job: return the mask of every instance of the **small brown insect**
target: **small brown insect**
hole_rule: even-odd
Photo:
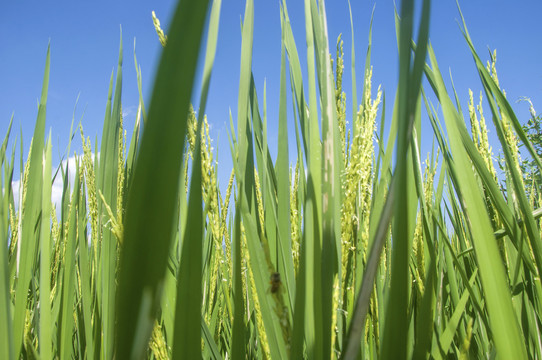
[[[276,272],[272,273],[270,278],[271,292],[274,293],[275,293],[280,289],[281,283],[280,273]]]

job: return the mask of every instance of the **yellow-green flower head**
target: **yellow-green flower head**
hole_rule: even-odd
[[[155,12],[153,10],[152,12],[152,17],[154,26],[159,38],[159,40],[162,46],[166,46],[167,40],[167,34],[166,36],[161,28],[159,19],[156,16]]]

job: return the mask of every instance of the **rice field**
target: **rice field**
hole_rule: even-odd
[[[53,168],[51,134],[45,134],[50,55],[47,51],[42,93],[29,153],[19,159],[7,145],[13,138],[10,125],[1,145],[0,240],[0,359],[170,359],[282,359],[465,358],[542,359],[542,301],[541,184],[520,165],[519,146],[532,158],[533,169],[542,169],[540,158],[521,125],[529,119],[518,119],[499,84],[495,56],[483,61],[473,46],[465,21],[460,26],[471,52],[483,92],[476,98],[469,89],[447,89],[429,38],[430,0],[415,11],[413,1],[403,0],[396,16],[400,69],[397,91],[386,99],[393,102],[393,113],[385,113],[386,94],[372,82],[371,41],[361,65],[343,57],[343,41],[328,38],[324,2],[305,0],[306,42],[294,39],[286,2],[281,1],[281,68],[278,121],[267,121],[265,93],[258,95],[251,70],[254,23],[254,0],[247,0],[242,27],[237,113],[230,115],[229,143],[233,165],[225,193],[218,187],[218,171],[205,112],[216,49],[221,0],[180,2],[166,35],[153,17],[163,51],[149,105],[144,103],[139,80],[139,113],[133,130],[123,128],[121,96],[123,56],[121,43],[116,77],[111,77],[102,135],[94,144],[80,124],[71,130],[84,143],[72,169],[65,163]],[[51,203],[51,186],[53,178],[65,179],[60,209]],[[267,134],[278,130],[277,158],[271,158]],[[434,138],[433,150],[427,156],[420,151],[421,136]],[[203,63],[200,94],[193,94],[199,58]],[[14,164],[21,162],[21,190],[14,189]],[[468,108],[460,108],[457,93],[471,92]],[[351,76],[352,90],[348,95],[342,89],[342,76]],[[500,143],[488,144],[488,126],[494,127]],[[307,52],[307,68],[301,68],[298,53]],[[352,117],[347,119],[346,100],[352,102]],[[498,163],[491,148],[499,149],[503,159]],[[68,172],[75,172],[75,182],[66,181]],[[290,148],[288,138],[295,136],[296,148]],[[295,135],[286,130],[293,122]]]

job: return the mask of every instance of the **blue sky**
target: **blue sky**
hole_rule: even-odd
[[[47,45],[51,43],[51,64],[49,96],[47,107],[47,129],[52,128],[54,161],[57,165],[65,151],[77,96],[79,101],[75,110],[76,124],[81,118],[86,135],[93,139],[101,133],[110,76],[117,63],[121,25],[124,50],[123,85],[123,108],[126,128],[130,134],[135,118],[138,97],[133,57],[135,37],[137,57],[143,73],[144,97],[148,108],[155,70],[162,50],[152,24],[151,11],[156,11],[166,33],[176,2],[169,0],[159,2],[141,1],[56,1],[3,2],[0,6],[0,137],[4,137],[12,112],[14,116],[13,140],[22,128],[26,156],[37,113],[37,100],[40,96]],[[488,47],[498,50],[497,68],[500,81],[522,122],[528,119],[528,104],[515,102],[525,95],[532,99],[535,109],[542,109],[542,26],[540,20],[542,2],[538,0],[506,1],[502,0],[465,0],[460,3],[476,48],[483,59],[488,60]],[[219,181],[224,184],[232,168],[226,132],[229,122],[229,109],[236,114],[241,39],[240,34],[240,20],[243,15],[245,3],[240,0],[223,1],[220,21],[218,45],[207,109],[214,146],[219,146]],[[393,2],[389,0],[353,1],[352,6],[354,21],[359,97],[371,10],[375,7],[372,56],[374,90],[379,83],[386,92],[388,117],[391,111],[398,74]],[[459,14],[454,0],[433,0],[430,34],[440,68],[445,75],[450,68],[463,108],[467,107],[468,87],[478,94],[481,87],[469,50],[458,27]],[[266,80],[270,147],[274,150],[276,142],[280,64],[280,32],[279,1],[257,0],[255,4],[255,24],[253,58],[253,70],[261,101],[264,81]],[[347,0],[327,1],[327,8],[330,48],[334,50],[336,37],[341,33],[345,44],[345,88],[348,110],[352,108],[350,96],[350,57],[351,35]],[[305,54],[304,15],[302,1],[286,1],[303,66]],[[428,126],[424,126],[424,133],[430,144],[432,133]],[[72,148],[80,152],[78,135]],[[499,149],[494,136],[493,148]]]

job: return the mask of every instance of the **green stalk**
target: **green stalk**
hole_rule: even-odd
[[[341,184],[340,177],[343,170],[342,152],[335,106],[335,89],[330,61],[325,6],[323,0],[317,10],[314,0],[311,4],[311,15],[317,53],[316,60],[320,90],[322,121],[322,160],[321,164],[322,178],[322,249],[320,260],[315,251],[315,263],[321,263],[321,301],[315,301],[315,319],[321,318],[321,333],[317,337],[321,336],[320,341],[322,348],[315,351],[322,351],[323,358],[330,358],[332,354],[331,348],[333,280],[338,273],[338,266],[340,262],[340,256],[337,252],[337,244],[340,240],[341,235],[340,222],[341,196],[336,196],[340,191]]]
[[[129,190],[125,220],[125,230],[118,284],[116,338],[116,358],[140,358],[144,356],[160,301],[162,282],[165,274],[174,227],[174,209],[176,205],[186,129],[186,122],[207,6],[207,0],[198,2],[183,2],[178,5],[174,15],[167,43],[162,56],[158,70],[148,115],[148,124],[143,133],[131,185]],[[190,33],[196,36],[185,36]]]
[[[277,182],[277,209],[290,209],[290,201],[289,156],[287,122],[286,75],[285,51],[284,40],[281,43],[281,64],[280,83],[279,108],[277,160],[275,165]],[[295,301],[295,283],[293,259],[291,250],[292,246],[291,231],[290,213],[286,211],[279,211],[278,218],[279,245],[283,260],[280,263],[278,268],[286,288],[289,301],[289,305],[290,311],[293,310],[293,305]]]
[[[112,80],[111,81],[104,123],[100,156],[100,166],[97,178],[97,189],[102,192],[104,201],[99,201],[99,212],[101,219],[108,219],[109,215],[106,209],[109,205],[112,215],[117,213],[117,194],[119,139],[121,116],[122,72],[122,33],[121,31],[117,74],[113,101],[111,110]],[[101,248],[101,286],[102,296],[101,300],[103,328],[102,357],[107,358],[112,358],[114,353],[115,300],[116,296],[117,248],[117,241],[110,226],[105,226],[102,231]],[[101,224],[103,228],[105,224]]]
[[[80,193],[79,172],[78,162],[76,162],[75,179],[70,205],[67,235],[65,249],[65,257],[63,261],[62,298],[62,304],[60,322],[60,337],[59,341],[60,347],[59,352],[60,358],[65,359],[74,356],[72,342],[73,333],[75,328],[73,316],[75,301],[75,286],[76,282],[75,265],[75,259],[77,236],[77,231],[78,221],[84,220],[78,218],[79,197]]]
[[[202,174],[201,143],[203,122],[211,74],[215,56],[218,31],[218,22],[221,4],[221,0],[214,0],[212,6],[209,27],[200,101],[200,108],[198,118],[195,148],[187,212],[187,226],[183,235],[182,248],[178,278],[175,319],[173,358],[201,358],[201,332],[197,329],[201,327],[202,279],[202,257],[203,253],[202,242],[204,235],[204,215],[202,207]]]
[[[413,1],[402,2],[399,38],[399,74],[398,97],[398,129],[395,177],[396,175],[395,192],[394,221],[392,225],[392,251],[391,280],[386,309],[386,317],[382,345],[382,358],[387,359],[406,359],[408,355],[407,345],[409,334],[408,303],[409,299],[409,277],[408,266],[410,255],[410,235],[409,229],[412,218],[411,208],[416,199],[409,198],[409,183],[411,179],[409,175],[407,153],[412,134],[412,129],[418,101],[420,94],[421,79],[425,62],[426,46],[428,39],[430,1],[423,1],[423,10],[420,24],[419,39],[413,63],[411,65],[411,50],[410,46],[413,30]]]
[[[2,240],[0,244],[0,295],[0,324],[0,357],[8,359],[13,358],[14,354],[13,331],[13,320],[11,312],[10,287],[8,256],[8,245],[7,241],[9,237],[8,231],[9,191],[11,188],[11,177],[6,176],[4,179],[6,185],[2,184],[2,191],[0,191],[0,239],[3,239],[5,235],[6,243]],[[13,121],[13,115],[12,115],[8,129],[0,150],[0,168],[4,165],[6,170],[8,167],[4,164],[7,144]]]
[[[50,253],[51,245],[49,228],[51,213],[51,192],[52,184],[50,180],[51,176],[52,147],[51,142],[51,134],[49,134],[44,156],[43,173],[42,208],[42,219],[40,233],[41,233],[40,242],[40,355],[44,358],[53,358],[52,347],[52,333],[53,325],[51,312],[50,291],[51,268]]]
[[[241,227],[241,211],[239,203],[242,199],[244,193],[240,192],[239,194],[239,198],[236,203],[236,207],[234,225],[234,232],[232,253],[233,271],[233,290],[234,312],[232,331],[231,350],[231,355],[232,359],[236,358],[241,359],[246,357],[246,353],[245,338],[247,330],[245,326],[245,311],[241,267],[242,262],[241,249],[242,236]]]
[[[21,215],[24,207],[24,217],[21,216],[22,225],[19,237],[20,250],[18,268],[18,278],[15,293],[15,305],[13,319],[14,353],[17,360],[20,356],[24,339],[24,331],[26,314],[28,289],[36,266],[36,247],[38,243],[38,235],[36,225],[41,219],[41,215],[43,172],[43,155],[47,97],[48,91],[50,63],[50,48],[48,46],[43,84],[36,123],[30,153],[27,186],[22,192],[26,192],[26,201],[20,206]]]
[[[187,212],[188,225],[183,236],[181,258],[178,276],[173,345],[172,359],[180,359],[187,358],[196,359],[202,357],[201,348],[201,319],[202,287],[202,241],[204,233],[203,225],[204,219],[202,205],[201,169],[201,121],[198,127],[192,172]]]

